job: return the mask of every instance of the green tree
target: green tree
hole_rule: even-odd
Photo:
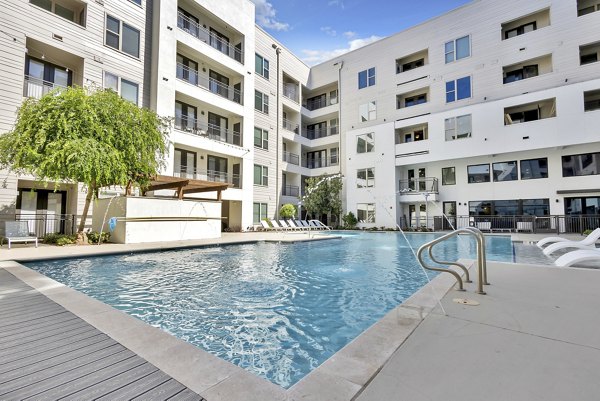
[[[112,90],[89,90],[78,86],[51,92],[39,99],[29,98],[25,100],[18,112],[14,130],[0,136],[0,167],[9,169],[18,174],[32,174],[37,180],[54,183],[56,189],[60,182],[83,182],[87,189],[86,201],[78,232],[82,234],[91,202],[102,187],[120,185],[130,190],[134,184],[143,188],[164,164],[164,159],[167,149],[168,120],[157,116],[153,111],[139,107],[123,99]]]
[[[305,194],[302,199],[303,204],[309,214],[313,216],[318,216],[322,214],[330,214],[338,217],[342,211],[341,193],[342,187],[342,183],[341,174],[328,176],[324,175],[317,177],[306,179],[306,187]]]
[[[280,209],[280,210],[279,214],[281,218],[292,218],[296,216],[296,209],[294,205],[289,203],[283,205]]]

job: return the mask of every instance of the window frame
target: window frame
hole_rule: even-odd
[[[593,152],[589,153],[585,153],[569,155],[565,155],[561,156],[562,177],[566,178],[569,177],[582,177],[589,176],[600,175],[600,152]],[[581,158],[586,156],[589,156],[593,158],[593,162],[597,164],[596,165],[595,173],[585,174],[576,174],[574,173],[570,175],[566,175],[565,164],[565,158],[569,157],[572,158],[576,157]],[[579,163],[582,164],[584,163]],[[586,167],[588,166],[583,166]]]
[[[255,53],[255,73],[267,80],[269,80],[270,72],[270,63],[268,59],[264,57],[257,53]],[[257,62],[260,58],[261,67],[261,71],[260,72],[257,68],[258,66]]]
[[[456,185],[456,167],[444,167],[443,169],[442,167],[441,177],[442,185],[445,186]],[[451,170],[452,172],[453,178],[453,182],[449,182],[446,180],[446,176],[443,171],[448,171]]]
[[[491,182],[491,174],[490,163],[480,163],[482,164],[468,165],[467,168],[467,180],[468,184],[489,183]],[[487,180],[478,181],[472,180],[471,181],[471,176],[478,175],[473,173],[472,174],[469,170],[473,167],[478,167],[481,166],[487,166],[488,171],[487,172]]]
[[[267,129],[260,128],[258,127],[254,127],[254,147],[259,149],[268,150],[268,140],[269,142],[268,135],[269,133]],[[259,140],[260,144],[257,144],[257,132],[260,132],[260,136]]]
[[[129,84],[135,85],[137,90],[136,102],[135,100],[134,104],[139,107],[140,93],[140,84],[136,82],[122,77],[106,70],[103,70],[103,89],[109,89],[114,90],[111,86],[111,88],[107,87],[106,83],[107,79],[107,75],[117,78],[117,88],[116,92],[124,99],[130,101],[130,99],[123,97],[122,90],[122,85],[123,81]]]
[[[253,202],[253,223],[256,224],[260,224],[260,222],[268,218],[268,203],[262,202]],[[258,205],[258,220],[254,220],[255,213],[255,209]],[[263,213],[263,206],[264,208],[264,216]]]
[[[467,76],[448,81],[447,80],[445,84],[446,88],[446,104],[452,103],[467,99],[472,98],[473,94],[472,81],[472,75]],[[459,81],[468,80],[469,88],[469,92],[468,96],[461,97],[460,93],[461,93]],[[452,100],[449,99],[449,96],[452,92]],[[452,84],[452,89],[449,89],[449,84]]]
[[[356,135],[356,153],[359,154],[369,153],[373,153],[375,150],[374,132],[370,132],[368,133],[360,134]],[[365,151],[359,151],[359,143],[362,139],[365,145],[364,147]],[[369,143],[367,139],[370,135],[371,142]],[[371,147],[369,149],[369,145],[370,143]],[[365,137],[364,139],[362,138]]]
[[[445,141],[448,142],[463,139],[471,138],[473,129],[472,128],[472,114],[466,114],[464,115],[457,116],[446,118],[444,121]],[[466,133],[459,133],[459,119],[464,119],[468,117],[470,130]],[[448,129],[448,123],[452,120],[453,122],[453,127],[450,129]],[[451,133],[449,136],[449,132],[453,132],[453,136]]]
[[[368,168],[356,169],[356,188],[375,188],[375,176],[374,167],[370,167]],[[364,178],[360,177],[361,173],[364,173]],[[361,180],[364,181],[364,185],[360,184]]]
[[[511,161],[499,162],[494,162],[493,161],[491,170],[493,183],[494,182],[504,182],[517,181],[519,178],[518,165],[517,160],[509,160]],[[514,163],[514,167],[516,171],[515,170],[514,178],[510,179],[497,179],[497,178],[494,172],[495,171],[494,166],[500,164],[511,164],[509,163]]]
[[[356,206],[356,215],[359,223],[363,223],[372,224],[376,223],[376,204],[374,203],[357,203]],[[360,219],[361,213],[358,211],[363,211],[364,210],[366,219],[362,220]],[[373,221],[369,221],[369,216],[371,216]],[[364,209],[360,209],[364,205]]]
[[[365,70],[358,72],[358,90],[373,86],[376,84],[376,67],[372,67]]]
[[[104,23],[104,45],[123,54],[124,54],[139,60],[140,59],[141,43],[141,37],[142,39],[141,30],[132,25],[125,22],[121,19],[114,16],[108,13],[105,13]],[[124,27],[137,32],[137,52],[135,55],[123,50],[123,39],[125,35]],[[108,34],[109,32],[114,35],[118,36],[118,47],[114,47],[107,43]],[[116,33],[108,28],[108,19],[110,18],[118,22],[119,26],[119,31],[120,32]]]
[[[255,110],[263,113],[268,115],[269,113],[269,99],[268,95],[256,89],[255,90]],[[257,108],[257,100],[259,97],[260,94],[260,100],[261,108]]]
[[[449,64],[463,59],[471,57],[472,53],[471,38],[470,34],[445,42],[444,45],[444,54],[445,64]],[[466,38],[468,39],[468,55],[463,56],[457,59],[457,50],[458,46],[457,45],[458,41]],[[448,45],[452,43],[452,50],[448,50]],[[449,54],[452,54],[452,60],[447,59]]]
[[[375,101],[368,101],[370,102],[364,103],[359,105],[359,122],[366,122],[376,120],[377,116],[377,102]],[[363,119],[363,111],[366,111],[366,115],[367,119]]]
[[[548,160],[547,156],[544,158],[540,158],[524,159],[519,161],[519,174],[520,180],[525,180],[544,179],[549,177]],[[530,177],[524,177],[523,172],[529,170],[529,168],[524,168],[523,165],[524,162],[538,161],[538,167],[539,165],[539,161],[542,161],[540,160],[545,160],[546,164],[546,176],[534,177],[532,173]]]
[[[258,164],[254,164],[254,185],[257,186],[268,187],[268,167],[263,165]],[[260,178],[260,182],[258,184],[257,181],[257,168],[260,168],[260,172],[259,174]]]

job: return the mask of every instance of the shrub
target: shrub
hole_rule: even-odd
[[[295,206],[289,203],[287,203],[282,206],[279,213],[281,218],[287,219],[288,218],[292,218],[296,216],[296,210]]]
[[[41,243],[48,244],[53,244],[58,246],[62,246],[74,244],[77,242],[77,234],[72,235],[68,235],[55,233],[49,233],[44,236]]]
[[[100,240],[100,243],[105,243],[109,241],[110,237],[110,232],[102,232],[101,234],[97,232],[89,232],[87,233],[88,243],[91,244],[98,244]]]
[[[347,214],[342,217],[344,228],[349,229],[355,229],[358,222],[357,218],[355,216],[352,212],[348,212]]]
[[[586,229],[583,233],[584,236],[587,236],[593,232],[593,230],[589,229],[587,231]]]

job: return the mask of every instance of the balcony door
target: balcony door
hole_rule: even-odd
[[[416,190],[424,193],[427,189],[427,185],[425,180],[426,174],[426,168],[419,168],[418,170],[412,169],[407,170],[408,186],[410,190]],[[418,174],[418,178],[416,178],[416,174]]]
[[[196,120],[197,118],[197,108],[195,107],[179,101],[175,101],[175,127],[182,130],[190,132],[195,132],[197,128]]]
[[[190,83],[194,85],[198,85],[198,63],[180,54],[177,54],[177,78],[181,79]]]
[[[229,55],[229,38],[221,33],[210,27],[210,45],[226,55]]]
[[[229,98],[229,78],[210,69],[209,74],[209,87],[210,91],[223,97]]]
[[[211,155],[208,155],[207,160],[207,172],[208,180],[215,182],[228,182],[227,177],[227,167],[228,159]]]
[[[209,134],[210,138],[218,140],[223,142],[227,142],[228,119],[226,118],[211,112],[208,112],[208,122]]]
[[[56,87],[66,87],[72,85],[72,71],[68,71],[67,68],[62,67],[37,59],[27,56],[25,66],[25,80],[26,84],[23,96],[39,98]]]
[[[174,170],[174,176],[183,178],[187,178],[194,179],[196,173],[197,153],[181,149],[175,149]]]

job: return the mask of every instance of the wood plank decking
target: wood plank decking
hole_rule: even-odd
[[[174,400],[207,401],[139,356],[3,269],[0,269],[0,400],[7,400],[93,400]]]

